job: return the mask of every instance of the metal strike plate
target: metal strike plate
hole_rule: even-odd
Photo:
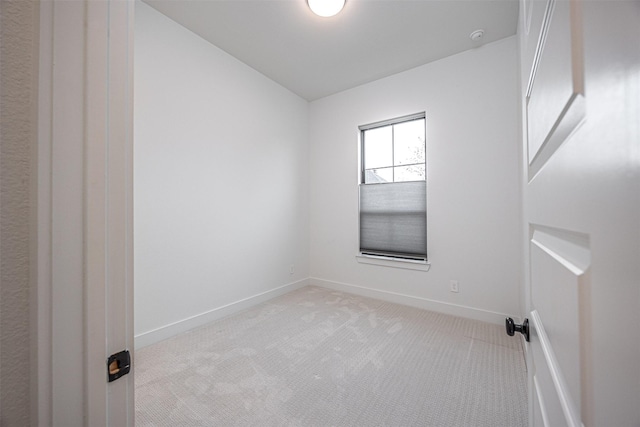
[[[129,373],[130,372],[131,362],[130,354],[128,350],[125,350],[118,353],[112,355],[108,358],[107,362],[108,382],[111,382]]]

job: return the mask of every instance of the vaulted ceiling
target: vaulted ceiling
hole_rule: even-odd
[[[223,50],[302,97],[310,101],[455,54],[515,34],[517,25],[518,5],[517,0],[347,0],[342,13],[330,18],[320,18],[310,11],[305,0],[144,0],[148,4]],[[484,29],[484,37],[478,41],[471,40],[469,34],[478,29]]]

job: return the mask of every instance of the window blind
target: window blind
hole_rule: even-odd
[[[404,182],[360,185],[360,252],[365,254],[426,259],[426,181],[421,181]]]

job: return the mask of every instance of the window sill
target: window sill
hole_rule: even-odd
[[[357,254],[356,257],[358,263],[382,266],[413,270],[422,271],[429,271],[431,265],[429,261],[421,261],[398,259],[392,259],[378,256]]]

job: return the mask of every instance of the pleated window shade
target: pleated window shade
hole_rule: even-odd
[[[360,252],[366,254],[419,259],[426,259],[426,182],[422,181],[374,184],[360,184]]]

